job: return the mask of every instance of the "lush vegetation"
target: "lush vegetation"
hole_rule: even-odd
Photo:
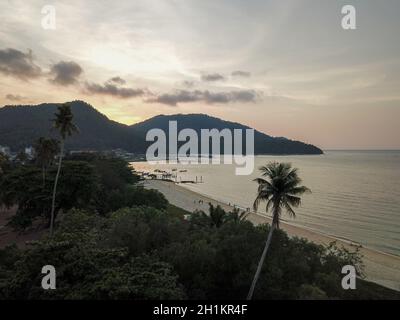
[[[52,239],[48,238],[35,242],[26,250],[9,247],[0,251],[0,298],[5,299],[239,299],[245,298],[267,233],[270,227],[266,225],[254,227],[250,222],[232,219],[227,212],[225,221],[218,228],[209,216],[195,213],[190,221],[168,211],[145,206],[134,206],[103,215],[84,210],[73,209],[65,213]],[[344,291],[341,287],[341,267],[345,264],[352,264],[361,269],[360,256],[333,245],[327,248],[297,238],[291,239],[281,230],[275,230],[265,266],[262,271],[254,295],[254,299],[324,299],[329,298],[352,299],[399,298],[399,294],[371,283],[358,279],[357,290]],[[57,290],[42,290],[40,269],[47,264],[55,265],[57,272]]]
[[[257,180],[260,186],[256,205],[261,201],[266,201],[268,207],[274,208],[274,224],[255,226],[246,219],[246,214],[237,210],[226,212],[219,206],[210,205],[209,212],[187,212],[170,204],[160,192],[141,188],[138,179],[124,160],[93,153],[69,155],[63,158],[61,172],[54,157],[58,150],[58,143],[43,138],[38,143],[36,158],[30,161],[22,158],[12,161],[0,155],[0,205],[18,208],[10,224],[18,229],[28,228],[36,221],[45,228],[50,226],[52,199],[55,199],[55,226],[54,233],[32,243],[24,250],[12,245],[0,250],[0,299],[245,299],[258,266],[257,283],[251,296],[256,299],[400,299],[399,293],[361,279],[357,279],[357,290],[343,290],[341,286],[342,267],[349,264],[356,267],[358,275],[363,275],[362,259],[358,252],[350,252],[333,244],[327,247],[314,244],[304,239],[292,238],[278,228],[280,214],[283,208],[293,215],[293,210],[300,202],[299,195],[308,190],[301,186],[295,170],[279,163],[264,168],[264,179]],[[57,290],[43,290],[41,286],[43,265],[53,265],[57,272]],[[270,240],[267,247],[269,253],[259,260],[268,233]],[[56,196],[52,195],[57,172],[60,172]]]
[[[58,213],[68,211],[73,208],[78,208],[104,214],[122,207],[129,207],[135,205],[146,205],[161,209],[166,207],[168,203],[163,195],[154,190],[146,190],[136,185],[139,179],[132,171],[127,162],[123,160],[100,154],[82,153],[65,157],[64,152],[64,147],[66,139],[79,130],[74,123],[74,118],[69,105],[65,104],[60,106],[53,120],[54,127],[59,133],[59,141],[49,138],[40,137],[35,144],[35,158],[30,160],[25,156],[18,157],[12,162],[4,156],[0,156],[0,206],[10,207],[17,206],[17,212],[10,223],[15,227],[24,229],[31,226],[34,220],[38,218],[46,219],[52,235],[53,225]],[[57,162],[56,155],[59,151]]]
[[[146,205],[161,209],[166,208],[168,203],[162,194],[154,190],[148,190],[136,185],[139,179],[133,173],[125,161],[103,155],[83,155],[67,158],[63,161],[62,170],[57,190],[56,207],[55,213],[66,212],[73,208],[78,208],[92,211],[103,215],[122,207],[129,207],[135,205]],[[14,164],[5,165],[0,180],[0,204],[10,207],[17,206],[17,212],[11,223],[17,228],[28,228],[34,220],[44,218],[50,222],[52,190],[57,171],[55,166],[48,169],[44,186],[42,170],[34,164]]]
[[[88,155],[65,160],[59,186],[59,198],[60,217],[54,236],[34,243],[25,251],[12,246],[0,251],[0,298],[5,299],[199,299],[243,299],[247,294],[266,235],[270,229],[269,225],[254,226],[238,212],[227,213],[219,207],[210,207],[210,214],[199,212],[192,214],[189,221],[182,217],[189,213],[168,204],[162,195],[154,191],[147,191],[130,184],[135,180],[123,161],[99,156]],[[359,255],[334,247],[326,248],[310,243],[303,239],[290,239],[282,230],[275,230],[264,268],[261,273],[254,295],[254,299],[353,298],[399,298],[394,292],[361,280],[357,281],[357,290],[344,291],[341,287],[341,267],[347,263],[362,267]],[[4,181],[14,181],[17,198],[10,198],[21,206],[16,216],[29,221],[38,213],[49,212],[51,182],[47,191],[47,196],[43,193],[41,170],[30,165],[18,166],[6,170]],[[47,264],[55,265],[57,272],[57,290],[41,290],[41,267]],[[113,201],[114,210],[102,210],[108,187],[112,186],[116,190],[130,190],[141,195],[131,198],[129,191],[118,193],[122,200]],[[55,173],[53,168],[47,176],[50,182]],[[115,170],[98,170],[102,168],[115,166]],[[44,196],[34,201],[32,195]],[[153,200],[145,201],[147,194]],[[48,203],[47,209],[42,203]]]

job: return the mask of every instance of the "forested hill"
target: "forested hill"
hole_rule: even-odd
[[[215,128],[220,130],[224,128],[233,129],[245,129],[250,127],[201,114],[180,114],[167,116],[160,115],[134,125],[128,126],[111,120],[90,105],[82,101],[74,101],[70,103],[74,117],[74,121],[80,132],[67,140],[66,148],[72,150],[108,150],[120,148],[130,152],[139,153],[144,153],[149,143],[145,141],[146,132],[152,128],[161,128],[168,132],[168,121],[177,119],[178,129],[191,128],[198,132],[202,129],[210,129]],[[35,140],[42,136],[55,136],[56,132],[52,128],[52,120],[59,104],[47,103],[33,106],[5,106],[0,109],[0,145],[8,146],[15,151],[34,144]],[[309,144],[284,138],[275,138],[260,132],[255,131],[255,154],[322,154],[321,149]]]
[[[132,126],[131,127],[134,131],[135,134],[143,136],[149,129],[155,128],[159,128],[168,133],[168,129],[169,121],[177,121],[178,130],[186,128],[190,128],[195,130],[200,137],[201,129],[211,129],[215,128],[221,130],[226,128],[231,130],[236,129],[250,129],[250,127],[237,123],[228,121],[202,114],[177,114],[175,115],[159,115]],[[273,137],[255,130],[255,154],[282,154],[286,155],[291,154],[323,154],[322,150],[315,146],[298,141],[291,140],[281,137]],[[245,133],[243,133],[243,138],[244,140]]]
[[[129,126],[113,121],[109,119],[90,105],[81,101],[74,101],[69,103],[74,115],[74,122],[79,129],[79,134],[75,134],[66,140],[66,148],[77,150],[83,149],[88,150],[107,150],[119,148],[131,151],[138,152],[145,147],[136,139]],[[52,128],[52,120],[59,104],[46,103],[44,104],[29,106],[6,106],[0,109],[0,145],[6,145],[15,150],[31,145],[41,136],[56,136],[56,132]]]

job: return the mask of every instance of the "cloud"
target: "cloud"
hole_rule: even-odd
[[[8,94],[4,97],[8,100],[16,102],[21,101],[25,99],[26,99],[26,98],[20,95],[19,95]]]
[[[49,80],[52,82],[61,85],[65,86],[73,84],[77,82],[80,75],[82,74],[83,70],[78,64],[72,61],[67,62],[65,61],[61,61],[56,64],[52,65],[50,72],[55,78]]]
[[[201,100],[200,97],[201,96],[200,91],[195,91],[179,90],[172,94],[163,94],[151,99],[147,100],[147,102],[152,103],[157,103],[164,104],[172,106],[176,106],[178,103],[182,103],[195,102]]]
[[[41,68],[33,62],[33,57],[31,49],[27,53],[11,48],[7,48],[9,49],[0,50],[0,72],[4,74],[9,75],[25,80],[38,77],[41,75]]]
[[[194,81],[193,81],[186,80],[182,82],[182,85],[186,87],[186,88],[190,88],[194,87],[195,84]]]
[[[225,80],[225,77],[222,75],[217,73],[213,73],[211,74],[204,74],[201,76],[201,80],[206,82],[210,82],[221,81]]]
[[[126,84],[126,81],[120,77],[119,76],[115,76],[117,77],[114,77],[108,80],[109,83],[113,83],[117,84],[122,85]]]
[[[110,82],[111,79],[102,85],[94,83],[86,83],[86,89],[89,93],[94,94],[108,95],[124,99],[142,96],[148,93],[148,91],[144,89],[137,88],[137,89],[121,87],[113,83],[114,81]]]
[[[207,90],[203,91],[199,90],[190,91],[186,90],[178,90],[171,94],[163,94],[150,99],[145,102],[152,103],[157,103],[175,106],[180,103],[203,102],[207,104],[223,104],[241,102],[243,103],[254,102],[258,99],[259,95],[256,91],[252,90],[245,90],[225,92],[211,92]]]
[[[234,77],[242,77],[249,78],[251,75],[251,73],[249,72],[237,70],[238,71],[234,71],[230,74]]]

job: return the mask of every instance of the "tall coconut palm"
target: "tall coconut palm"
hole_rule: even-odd
[[[53,233],[55,213],[55,205],[57,186],[61,170],[62,161],[64,152],[64,146],[66,138],[70,136],[75,132],[78,132],[78,128],[72,123],[73,117],[70,105],[64,104],[59,107],[54,119],[53,124],[54,128],[58,130],[61,139],[60,144],[60,152],[58,162],[58,167],[55,179],[52,197],[51,219],[50,222],[50,237]]]
[[[51,165],[56,155],[59,150],[59,144],[57,140],[44,138],[45,137],[40,137],[37,141],[34,147],[35,151],[35,156],[36,164],[41,167],[42,171],[42,178],[43,188],[45,187],[46,173],[47,168]]]
[[[252,299],[255,287],[260,275],[261,270],[269,247],[271,242],[273,232],[275,228],[279,230],[279,224],[282,210],[286,210],[290,217],[295,218],[295,213],[292,207],[297,207],[301,204],[301,200],[300,196],[306,192],[311,192],[306,186],[300,186],[301,180],[298,175],[298,170],[291,167],[291,164],[287,163],[281,163],[273,162],[259,168],[264,178],[258,178],[254,180],[258,183],[258,189],[257,196],[253,205],[254,210],[257,210],[260,203],[262,202],[266,202],[266,211],[272,208],[272,222],[265,246],[263,251],[247,297],[248,301]]]

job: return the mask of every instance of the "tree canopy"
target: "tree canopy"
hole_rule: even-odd
[[[246,295],[266,233],[270,229],[268,225],[255,226],[246,221],[227,220],[218,228],[200,223],[196,219],[186,220],[167,211],[144,206],[120,209],[113,213],[102,215],[83,210],[73,209],[65,213],[52,239],[46,238],[34,243],[25,250],[9,247],[0,251],[0,299],[243,299]],[[343,290],[341,286],[341,265],[350,264],[362,267],[359,254],[349,252],[334,245],[325,247],[311,243],[304,239],[289,238],[285,232],[277,229],[275,236],[277,241],[272,242],[268,261],[261,275],[256,291],[256,299],[361,299],[400,298],[398,293],[361,279],[357,280],[357,290]],[[53,264],[57,270],[57,290],[42,290],[40,286],[42,265]]]

